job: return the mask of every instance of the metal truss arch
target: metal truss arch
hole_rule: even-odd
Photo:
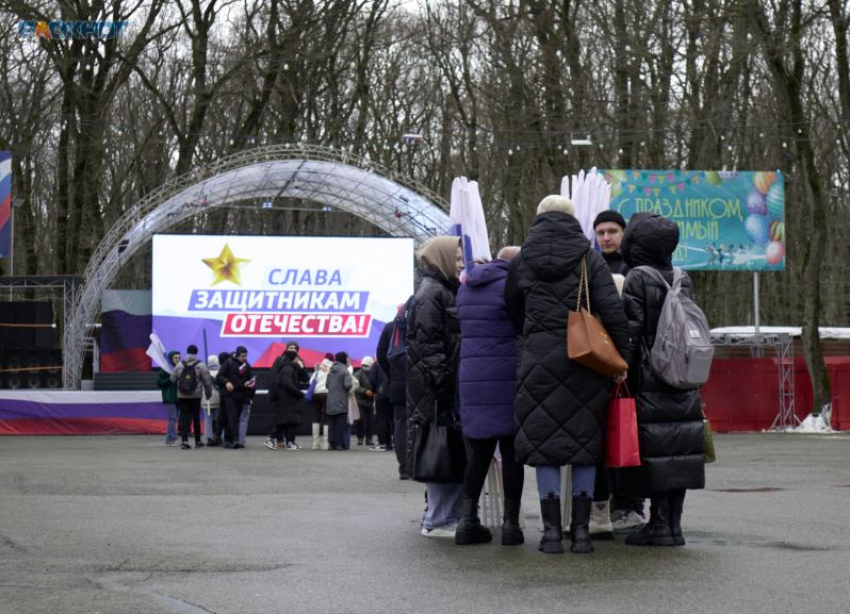
[[[300,144],[268,146],[239,152],[189,172],[164,184],[131,207],[109,230],[92,255],[84,274],[84,284],[78,293],[64,333],[64,388],[79,388],[88,326],[93,322],[103,294],[133,255],[150,242],[154,234],[164,231],[196,215],[242,201],[256,199],[296,198],[314,201],[357,216],[377,226],[392,236],[413,238],[417,246],[429,238],[446,232],[449,226],[448,203],[426,187],[364,157],[326,147]]]

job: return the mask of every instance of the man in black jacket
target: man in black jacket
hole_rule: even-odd
[[[598,214],[593,224],[597,242],[608,267],[612,274],[627,275],[628,267],[620,251],[626,225],[625,219],[620,213],[612,210],[606,210]]]
[[[628,531],[646,522],[644,511],[644,498],[628,497],[615,494],[611,499],[609,520],[609,511],[604,509],[604,503],[607,502],[610,494],[609,473],[603,466],[597,469],[597,477],[595,485],[594,505],[590,528],[593,539],[611,539],[614,532]],[[594,231],[603,256],[612,274],[627,275],[629,268],[620,250],[626,226],[625,220],[619,212],[608,210],[598,214],[594,221]]]
[[[394,424],[393,441],[398,464],[399,478],[403,480],[409,479],[406,464],[406,446],[408,426],[408,419],[406,403],[407,371],[405,349],[405,326],[407,307],[413,297],[410,297],[404,304],[399,305],[397,315],[393,322],[387,323],[380,337],[376,353],[377,360],[383,372],[389,376],[389,394],[392,407],[391,413]]]
[[[256,380],[250,365],[247,360],[248,351],[243,345],[236,348],[235,357],[222,366],[216,379],[222,390],[222,402],[225,408],[226,422],[224,447],[238,449],[245,447],[245,438],[251,403],[254,397]]]

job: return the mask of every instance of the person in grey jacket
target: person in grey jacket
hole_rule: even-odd
[[[212,382],[208,368],[197,356],[198,348],[194,345],[189,345],[185,358],[177,364],[171,376],[171,380],[177,384],[177,402],[179,413],[179,428],[181,440],[181,449],[190,449],[188,442],[188,435],[191,420],[193,426],[196,448],[204,447],[201,437],[200,417],[201,403],[203,396],[209,399],[212,395]]]
[[[348,403],[349,393],[353,386],[353,377],[348,366],[349,359],[346,352],[338,352],[335,356],[335,361],[330,368],[327,378],[327,405],[325,413],[329,421],[329,435],[331,450],[345,450],[344,436],[348,412]]]

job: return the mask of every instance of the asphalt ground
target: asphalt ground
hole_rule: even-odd
[[[707,468],[707,489],[688,493],[683,522],[688,545],[680,548],[638,548],[625,546],[622,538],[597,544],[592,555],[545,555],[537,551],[539,513],[532,470],[527,471],[525,498],[526,545],[501,547],[497,533],[492,544],[458,547],[451,541],[420,536],[423,485],[397,480],[393,453],[266,450],[258,438],[249,438],[247,450],[165,448],[161,436],[91,437],[0,437],[0,612],[33,614],[160,613],[194,614],[267,613],[375,614],[409,612],[483,614],[526,612],[599,614],[802,613],[850,613],[850,435],[732,434],[715,436],[719,461]]]

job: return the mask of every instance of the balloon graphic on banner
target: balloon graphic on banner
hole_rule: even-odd
[[[766,194],[771,185],[776,181],[776,176],[774,172],[771,172],[756,172],[753,177],[753,186],[762,194]]]
[[[747,213],[763,215],[767,213],[766,199],[764,195],[756,190],[753,190],[748,196],[746,202]]]
[[[780,263],[785,253],[784,244],[780,241],[771,241],[766,250],[766,259],[769,264],[774,265]]]
[[[767,212],[771,218],[782,218],[784,215],[784,187],[782,183],[776,182],[770,186],[765,196]]]
[[[746,219],[745,226],[748,235],[755,245],[759,246],[763,246],[767,244],[769,240],[769,225],[766,215],[752,214]]]
[[[780,221],[774,221],[770,222],[769,231],[770,241],[784,241],[785,239],[784,222]]]
[[[705,173],[706,181],[711,184],[717,186],[721,185],[723,181],[720,175],[717,171],[706,171]]]
[[[619,197],[622,193],[622,184],[618,182],[611,185],[611,198],[615,198]]]

